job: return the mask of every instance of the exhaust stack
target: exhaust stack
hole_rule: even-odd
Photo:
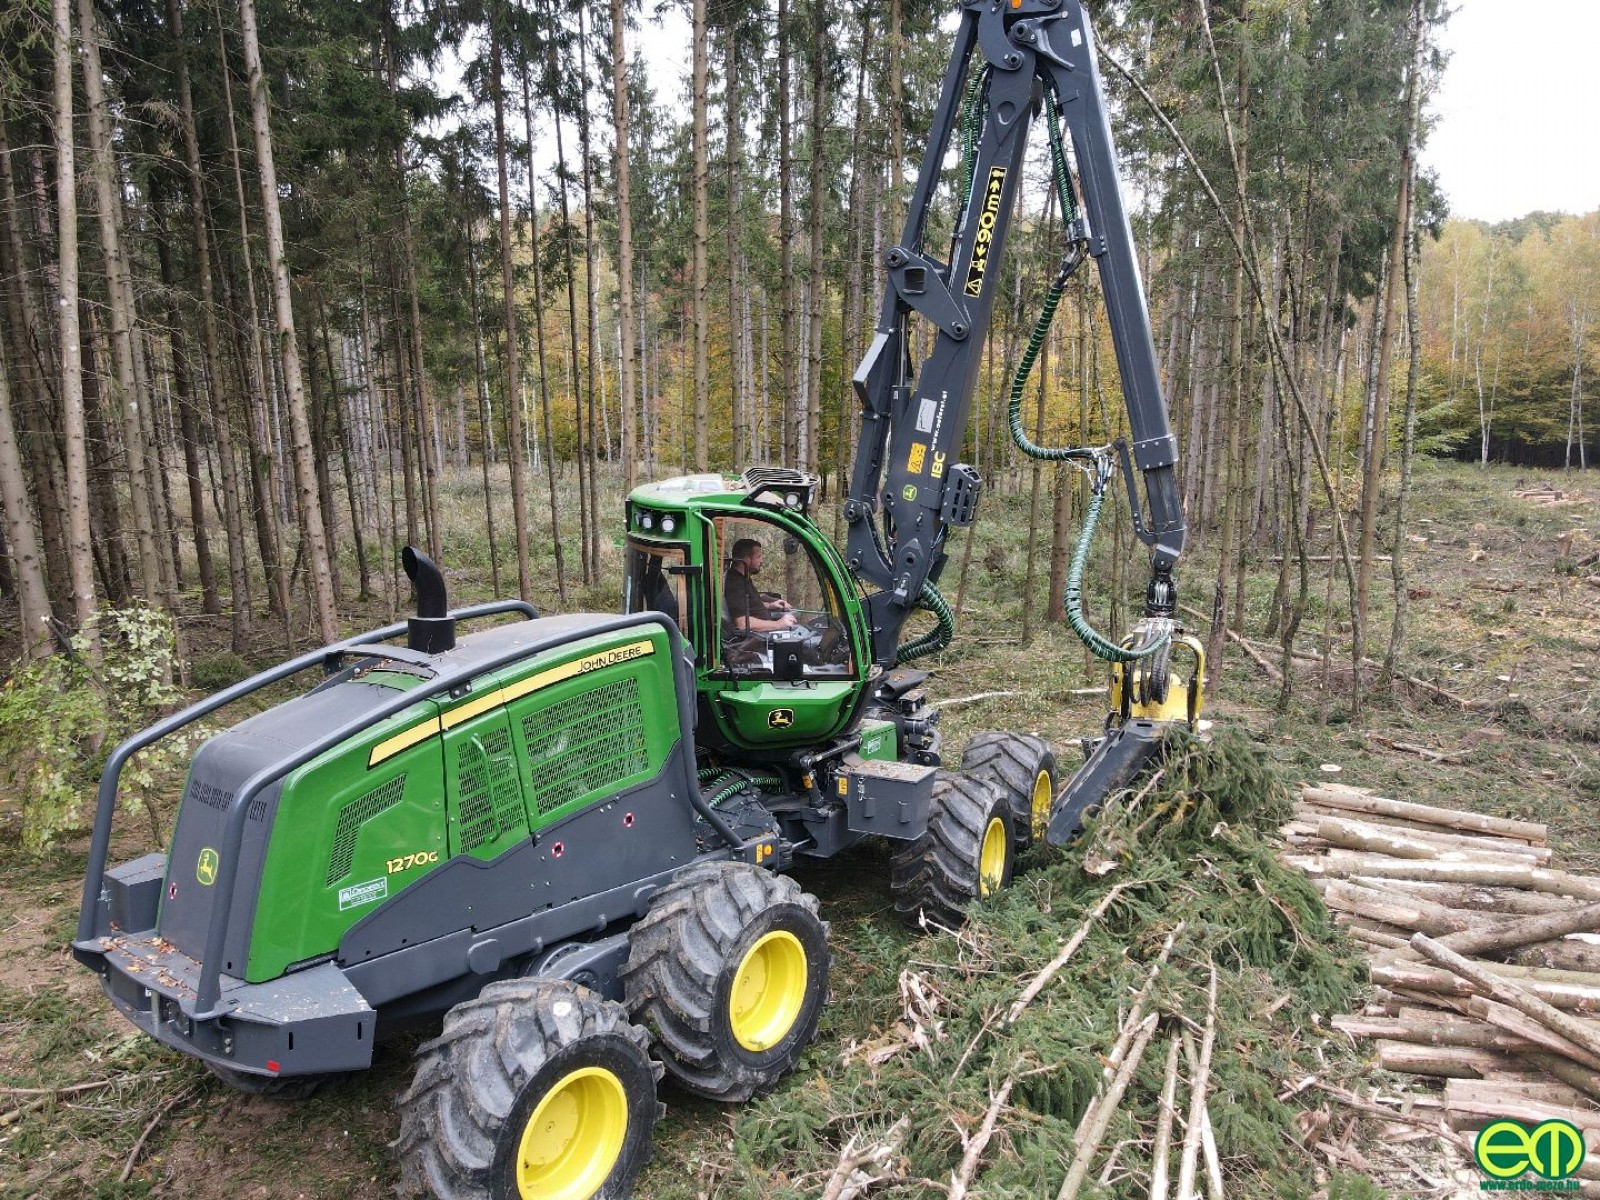
[[[425,554],[409,545],[402,550],[402,564],[407,576],[413,583],[417,598],[417,615],[408,619],[408,648],[427,653],[439,653],[450,650],[456,645],[455,620],[448,615],[445,583],[440,568]]]

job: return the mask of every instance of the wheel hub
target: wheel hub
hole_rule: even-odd
[[[516,1181],[521,1200],[587,1200],[598,1192],[612,1172],[623,1149],[628,1123],[627,1101],[623,1085],[615,1074],[601,1067],[583,1067],[561,1078],[543,1097],[525,1124],[518,1150]]]
[[[997,816],[990,819],[985,831],[980,852],[979,873],[980,896],[987,896],[1000,890],[1003,885],[1008,846],[1008,835],[1004,820]]]
[[[1053,786],[1049,770],[1040,770],[1035,779],[1030,802],[1030,820],[1032,836],[1036,840],[1043,839],[1047,833],[1054,796]]]
[[[729,1022],[734,1038],[744,1049],[756,1052],[765,1051],[780,1042],[794,1026],[805,1000],[808,969],[805,949],[793,933],[776,929],[757,940],[741,962],[735,976],[729,998]]]

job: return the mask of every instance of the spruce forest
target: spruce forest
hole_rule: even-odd
[[[404,1189],[393,1105],[437,1021],[298,1107],[236,1094],[186,1055],[133,1033],[69,956],[100,770],[115,744],[166,714],[288,658],[415,611],[400,549],[424,549],[443,569],[454,605],[518,596],[546,614],[619,611],[627,493],[653,479],[770,464],[820,476],[817,523],[837,546],[861,417],[851,378],[872,341],[963,0],[609,0],[603,7],[552,0],[11,0],[0,7],[0,842],[16,859],[1,886],[0,1197],[368,1196]],[[1187,741],[1054,859],[1037,846],[961,931],[893,925],[878,842],[795,871],[831,923],[832,988],[818,1037],[778,1089],[728,1109],[669,1091],[640,1197],[1163,1196],[1173,1193],[1369,1200],[1447,1179],[1475,1192],[1471,1138],[1424,1100],[1395,1116],[1371,1056],[1345,1035],[1384,970],[1414,972],[1375,999],[1434,1038],[1452,1085],[1489,1076],[1452,1053],[1553,1058],[1549,1031],[1502,1027],[1453,1045],[1413,1011],[1431,949],[1487,922],[1404,891],[1483,880],[1442,873],[1331,882],[1299,855],[1353,853],[1334,827],[1392,803],[1339,781],[1418,801],[1447,833],[1445,858],[1484,820],[1537,829],[1515,864],[1600,866],[1600,685],[1593,676],[1600,523],[1592,466],[1600,310],[1600,214],[1533,213],[1498,224],[1458,218],[1424,159],[1451,6],[1440,0],[1091,0],[1188,523],[1179,619],[1204,645],[1215,742]],[[955,534],[943,587],[959,631],[936,657],[946,766],[979,730],[1011,726],[1049,739],[1067,776],[1105,720],[1106,675],[1067,627],[1068,567],[1091,504],[1087,473],[1019,451],[1006,407],[1034,444],[1099,447],[1129,433],[1113,339],[1095,270],[1074,273],[1025,387],[1013,380],[1067,246],[1046,140],[1035,131],[961,456],[984,480],[978,524]],[[142,755],[124,775],[113,862],[164,848],[207,720]],[[1146,561],[1118,480],[1087,564],[1089,618],[1115,640],[1144,614]],[[1600,952],[1557,941],[1567,956],[1497,962],[1526,985],[1591,987],[1568,1008],[1600,1007]],[[1554,1084],[1592,1142],[1583,1191],[1600,1186],[1600,1038]],[[1494,921],[1600,902],[1600,880],[1506,902]],[[964,163],[951,153],[933,203],[935,242],[952,235]],[[1440,1002],[1454,1021],[1490,991],[1463,986]]]
[[[227,615],[237,652],[263,623],[294,639],[334,636],[351,605],[395,591],[394,547],[408,540],[449,561],[440,504],[475,474],[487,496],[510,491],[510,520],[484,505],[491,586],[557,605],[601,580],[618,513],[603,493],[663,474],[770,462],[818,471],[834,490],[852,452],[856,407],[848,382],[876,320],[883,248],[896,240],[948,42],[951,5],[897,0],[836,13],[817,5],[696,4],[678,91],[653,91],[639,48],[663,33],[648,10],[553,5],[54,4],[28,0],[0,16],[0,249],[5,311],[1,477],[7,512],[0,592],[20,613],[15,651],[47,654],[107,603]],[[1578,468],[1587,464],[1584,364],[1600,290],[1598,217],[1537,214],[1499,228],[1449,220],[1431,178],[1416,170],[1443,6],[1427,3],[1196,4],[1108,3],[1096,14],[1169,404],[1180,439],[1187,507],[1201,543],[1220,546],[1219,595],[1246,556],[1287,553],[1338,524],[1342,602],[1366,615],[1382,498],[1415,453]],[[1027,418],[1054,443],[1104,442],[1119,431],[1118,381],[1088,271],[1053,330]],[[994,488],[1017,487],[1018,461],[996,413],[1055,259],[1040,157],[993,328],[968,453]]]

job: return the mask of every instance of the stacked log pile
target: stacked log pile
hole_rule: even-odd
[[[1475,1130],[1504,1117],[1535,1124],[1555,1117],[1583,1129],[1589,1147],[1600,1148],[1600,895],[1600,879],[1555,869],[1544,825],[1392,800],[1341,784],[1304,785],[1294,819],[1282,828],[1288,862],[1306,873],[1340,923],[1367,951],[1374,998],[1362,1012],[1331,1017],[1333,1029],[1374,1043],[1376,1062],[1385,1069],[1443,1081],[1441,1091],[1424,1090],[1408,1099],[1412,1109],[1437,1108],[1456,1130]],[[1582,1171],[1586,1192],[1600,1189],[1600,1156],[1593,1156]]]

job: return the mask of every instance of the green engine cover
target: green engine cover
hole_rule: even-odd
[[[660,629],[642,628],[584,637],[477,679],[467,695],[425,702],[359,735],[289,775],[282,789],[263,866],[249,947],[247,981],[263,983],[296,963],[333,953],[348,928],[454,855],[493,859],[543,826],[660,774],[681,733],[669,640]],[[414,687],[416,677],[374,671],[366,681]],[[510,625],[462,639],[469,651],[474,639],[504,636]],[[507,881],[507,886],[528,888],[529,880]]]

